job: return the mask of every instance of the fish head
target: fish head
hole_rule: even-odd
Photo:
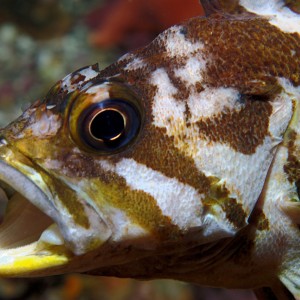
[[[122,57],[115,63],[103,70],[94,65],[77,70],[58,82],[43,99],[33,103],[18,119],[0,131],[0,183],[11,202],[31,203],[22,223],[38,221],[30,242],[16,233],[20,228],[13,227],[15,216],[5,218],[2,226],[5,238],[0,251],[0,274],[12,276],[47,275],[71,271],[90,272],[128,263],[134,270],[137,261],[146,258],[134,275],[112,268],[111,274],[150,277],[176,277],[170,270],[167,276],[160,268],[146,275],[150,259],[164,254],[174,258],[186,255],[190,248],[232,239],[249,225],[249,218],[265,186],[272,162],[298,106],[300,78],[299,59],[299,25],[289,28],[282,21],[263,17],[259,5],[254,6],[247,0],[232,1],[238,13],[234,14],[231,7],[221,13],[215,10],[217,1],[202,1],[210,16],[195,18],[172,27],[161,34],[148,46]],[[286,7],[287,18],[299,18],[298,14]]]

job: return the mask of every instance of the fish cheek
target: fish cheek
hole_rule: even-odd
[[[176,225],[172,224],[171,219],[168,217],[163,215],[161,210],[152,196],[145,192],[140,190],[133,190],[128,186],[123,178],[117,175],[113,175],[109,181],[104,181],[93,179],[94,191],[92,197],[97,200],[99,206],[106,206],[108,205],[120,210],[128,217],[133,225],[138,225],[156,239],[161,240],[172,238],[180,234],[179,229]]]

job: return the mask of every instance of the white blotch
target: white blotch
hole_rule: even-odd
[[[64,91],[71,92],[75,90],[84,83],[98,76],[99,74],[98,72],[93,69],[93,65],[88,67],[74,73],[72,73],[63,78],[61,82],[61,87]],[[78,82],[74,85],[72,82],[75,78],[75,80],[80,76],[84,76],[84,78],[83,80]]]
[[[181,68],[176,69],[174,70],[175,76],[180,78],[182,80],[188,85],[193,85],[197,83],[202,81],[202,73],[206,66],[206,60],[199,55],[192,57],[187,60],[186,65]]]
[[[198,194],[194,188],[180,182],[176,179],[167,177],[159,172],[138,163],[131,159],[122,159],[116,166],[116,173],[121,176],[124,177],[128,185],[134,190],[141,190],[151,195],[155,199],[163,214],[170,217],[172,221],[183,229],[202,225],[201,215],[202,213],[201,200],[202,196]]]
[[[173,96],[178,92],[171,82],[166,72],[162,67],[153,72],[149,82],[157,87],[157,92],[154,97],[153,110],[152,112],[154,117],[154,124],[159,127],[165,127],[168,123],[170,119],[175,120],[184,119],[185,106],[183,102],[177,101]]]
[[[135,70],[140,69],[146,66],[145,62],[140,58],[137,57],[135,58],[127,64],[124,68],[124,70],[132,71]]]
[[[285,32],[292,33],[296,32],[300,33],[300,16],[291,10],[287,7],[285,5],[284,1],[280,0],[240,0],[240,4],[250,12],[263,16],[269,19],[269,23],[277,27],[281,30]]]
[[[244,209],[248,215],[252,210],[262,190],[269,167],[272,160],[272,154],[275,154],[272,150],[273,145],[270,138],[267,137],[262,145],[258,146],[255,153],[251,155],[246,155],[236,151],[228,145],[217,142],[211,142],[207,144],[200,140],[198,143],[195,141],[189,141],[190,144],[197,143],[197,145],[190,145],[198,149],[193,156],[197,167],[205,174],[208,176],[214,176],[220,178],[226,184],[226,188],[231,192],[231,196],[237,199],[242,204]]]
[[[59,116],[54,114],[51,114],[43,113],[41,117],[27,128],[28,129],[32,131],[32,135],[38,137],[44,137],[48,136],[55,135],[61,126],[61,120]]]
[[[163,40],[166,44],[166,48],[167,52],[170,57],[178,57],[189,56],[193,53],[195,53],[203,50],[204,46],[204,44],[200,42],[193,43],[186,39],[185,35],[180,31],[184,28],[181,26],[173,26],[160,35],[158,38]]]
[[[124,60],[129,60],[134,58],[135,54],[131,52],[127,52],[129,53],[126,53],[117,60],[120,62]]]
[[[190,122],[196,122],[203,118],[213,117],[225,111],[225,109],[230,111],[234,110],[238,110],[242,107],[239,101],[240,95],[237,89],[230,88],[210,88],[206,87],[202,92],[198,93],[195,92],[190,95],[188,99],[188,104],[192,117]]]

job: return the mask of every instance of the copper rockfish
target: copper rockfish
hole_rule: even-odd
[[[60,80],[41,101],[36,101],[16,120],[0,131],[0,191],[2,201],[8,200],[7,210],[0,228],[0,276],[42,276],[71,272],[146,279],[169,278],[218,287],[257,289],[258,299],[264,299],[264,290],[277,295],[278,299],[300,299],[300,45],[300,1],[267,0],[211,1],[206,0],[201,2],[207,15],[191,19],[160,34],[150,45],[122,57],[115,63],[103,70],[94,65],[82,68]]]

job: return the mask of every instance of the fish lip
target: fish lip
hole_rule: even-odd
[[[60,233],[62,240],[61,244],[56,244],[48,243],[48,239],[42,239],[42,235],[52,226],[57,226],[54,216],[57,215],[56,209],[52,204],[46,193],[31,179],[16,168],[8,163],[0,155],[0,189],[1,183],[5,183],[14,194],[8,196],[6,185],[3,190],[10,200],[11,196],[13,199],[15,194],[19,194],[44,214],[48,216],[52,221],[52,225],[41,230],[40,237],[29,242],[15,246],[9,247],[9,244],[0,249],[0,277],[27,277],[36,274],[43,276],[56,274],[56,270],[65,268],[72,256],[65,244],[65,240],[61,232]],[[12,229],[8,227],[4,228],[4,232],[7,230],[16,230],[13,224]]]
[[[56,209],[52,204],[47,196],[44,191],[29,178],[25,175],[4,161],[0,159],[0,180],[4,182],[27,199],[29,201],[42,211],[42,212],[46,214],[55,222]]]

